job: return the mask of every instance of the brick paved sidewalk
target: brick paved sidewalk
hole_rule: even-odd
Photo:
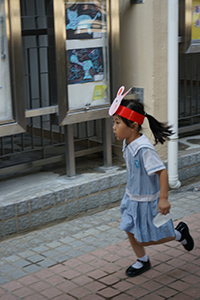
[[[124,300],[135,299],[152,300],[171,299],[175,300],[200,299],[200,205],[199,192],[194,194],[193,186],[170,192],[170,200],[174,213],[173,218],[175,226],[181,219],[189,225],[191,233],[195,240],[195,249],[190,252],[185,251],[182,245],[174,241],[167,244],[148,247],[147,252],[151,259],[152,269],[136,278],[128,278],[125,274],[126,268],[135,261],[135,257],[125,234],[118,229],[119,221],[119,208],[114,208],[94,215],[63,223],[18,237],[19,236],[0,242],[0,300],[14,300],[18,299],[35,300],[49,299],[58,300],[72,300],[76,299],[93,300],[103,299]]]
[[[152,269],[142,275],[135,278],[129,278],[125,276],[124,272],[127,267],[134,261],[135,257],[127,240],[93,251],[54,265],[47,268],[1,285],[0,290],[0,300],[7,300],[23,299],[30,300],[41,300],[45,299],[64,300],[82,299],[89,300],[107,299],[120,300],[138,299],[149,300],[170,299],[179,300],[200,299],[200,226],[199,228],[200,212],[182,219],[188,223],[192,234],[195,239],[195,249],[190,252],[186,252],[180,244],[174,241],[164,245],[148,247],[147,252],[151,259],[152,265]]]

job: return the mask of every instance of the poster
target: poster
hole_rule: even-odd
[[[77,49],[67,50],[67,74],[68,84],[75,84],[80,83],[100,81],[103,80],[104,76],[104,67],[103,54],[103,50],[102,46],[97,48],[91,48]]]
[[[199,40],[200,42],[200,0],[193,0],[192,3],[192,40],[195,41]]]
[[[66,26],[67,38],[68,40],[77,39],[89,39],[102,38],[103,22],[103,12],[101,3],[88,3],[82,2],[84,3],[65,3],[66,21]]]

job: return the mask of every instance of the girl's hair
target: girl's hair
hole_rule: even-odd
[[[159,143],[163,144],[166,140],[169,140],[169,136],[170,136],[175,133],[171,130],[171,126],[168,126],[164,123],[162,123],[158,121],[152,116],[148,114],[144,111],[144,105],[138,100],[123,100],[121,103],[121,105],[133,110],[134,111],[140,114],[145,115],[145,117],[147,117],[149,124],[151,130],[154,136],[155,141],[155,145]],[[132,126],[134,122],[131,121],[120,116],[120,117],[125,124],[129,127],[133,127]],[[141,126],[139,123],[138,126],[139,131],[141,130]]]

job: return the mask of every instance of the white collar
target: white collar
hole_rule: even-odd
[[[132,152],[133,156],[135,156],[141,148],[146,147],[151,149],[155,151],[156,151],[155,148],[149,140],[143,133],[140,137],[134,140],[129,144],[128,145],[126,144],[126,140],[123,141],[123,147],[122,151],[124,152],[126,148],[127,147],[128,147],[128,149]]]

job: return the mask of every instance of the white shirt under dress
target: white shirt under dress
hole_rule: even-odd
[[[135,238],[140,242],[158,241],[159,240],[168,237],[174,237],[174,228],[172,220],[169,221],[160,227],[158,229],[153,223],[153,218],[158,214],[158,204],[160,192],[159,175],[155,172],[165,169],[165,167],[162,161],[158,155],[154,147],[146,136],[144,134],[132,142],[128,145],[126,145],[126,141],[123,142],[123,155],[126,163],[127,173],[127,181],[126,190],[120,205],[121,215],[120,229],[133,233]]]

